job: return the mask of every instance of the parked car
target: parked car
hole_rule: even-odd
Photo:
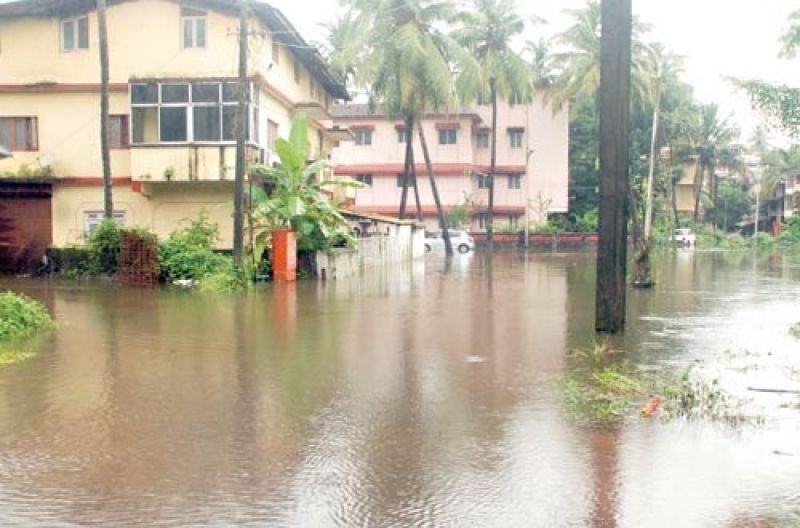
[[[461,253],[466,253],[475,249],[475,244],[473,238],[469,234],[464,231],[458,230],[448,230],[452,247]],[[444,241],[440,231],[435,233],[427,233],[425,240],[425,251],[429,252],[435,249],[444,249]]]
[[[692,233],[691,229],[687,228],[679,228],[674,230],[673,237],[672,235],[671,240],[674,244],[687,247],[694,247],[696,244],[696,235]]]

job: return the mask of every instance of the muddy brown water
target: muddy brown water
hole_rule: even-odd
[[[681,368],[695,361],[765,418],[764,425],[737,427],[703,421],[648,422],[637,418],[606,429],[580,426],[563,406],[559,379],[565,374],[570,349],[592,343],[594,259],[588,254],[460,256],[448,267],[429,255],[426,264],[337,282],[265,287],[242,296],[214,296],[166,289],[151,291],[96,285],[2,278],[0,288],[24,292],[45,302],[58,320],[58,330],[38,344],[38,355],[22,363],[0,368],[0,526],[274,526],[635,527],[798,526],[800,492],[800,396],[747,392],[746,386],[800,387],[800,342],[786,332],[800,317],[800,257],[680,251],[663,255],[656,264],[657,290],[630,293],[628,333],[613,343],[637,366]]]

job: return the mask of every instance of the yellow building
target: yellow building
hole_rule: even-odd
[[[107,12],[110,58],[111,154],[115,216],[124,224],[149,227],[162,237],[203,209],[220,225],[221,247],[231,246],[232,224],[231,216],[235,149],[233,131],[236,109],[238,58],[238,3],[222,0],[198,0],[183,2],[167,0],[110,0]],[[0,252],[8,258],[35,258],[43,245],[61,246],[82,241],[103,215],[100,139],[100,82],[97,20],[94,0],[24,0],[0,5],[0,144],[12,152],[13,158],[0,161]],[[254,3],[251,9],[248,71],[251,87],[248,129],[248,158],[270,163],[275,159],[269,147],[277,136],[287,135],[293,115],[302,110],[310,116],[313,157],[327,157],[341,132],[331,128],[330,107],[338,100],[349,99],[345,88],[333,77],[317,51],[307,44],[281,12],[266,3]]]

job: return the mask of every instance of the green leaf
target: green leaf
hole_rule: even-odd
[[[288,212],[290,217],[294,217],[303,215],[305,213],[306,207],[300,197],[296,196],[292,196],[288,198],[287,205]]]
[[[306,113],[300,112],[295,115],[292,124],[289,141],[295,153],[302,157],[304,165],[308,155],[308,119]]]

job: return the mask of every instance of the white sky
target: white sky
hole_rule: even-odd
[[[789,12],[800,7],[799,0],[633,0],[635,14],[644,22],[653,26],[648,38],[664,43],[668,49],[685,57],[686,65],[684,79],[695,87],[697,98],[703,102],[718,102],[743,130],[743,140],[748,139],[752,130],[760,121],[760,117],[752,111],[746,97],[736,91],[724,80],[725,76],[760,79],[800,86],[800,58],[794,61],[777,59],[779,37],[786,26]],[[281,9],[307,40],[323,40],[324,31],[319,24],[333,20],[341,8],[337,0],[269,0],[273,5]],[[525,38],[531,39],[556,33],[565,28],[568,21],[561,11],[566,8],[580,8],[585,0],[518,0],[519,12],[526,17],[535,14],[548,20],[547,26],[527,27]]]

